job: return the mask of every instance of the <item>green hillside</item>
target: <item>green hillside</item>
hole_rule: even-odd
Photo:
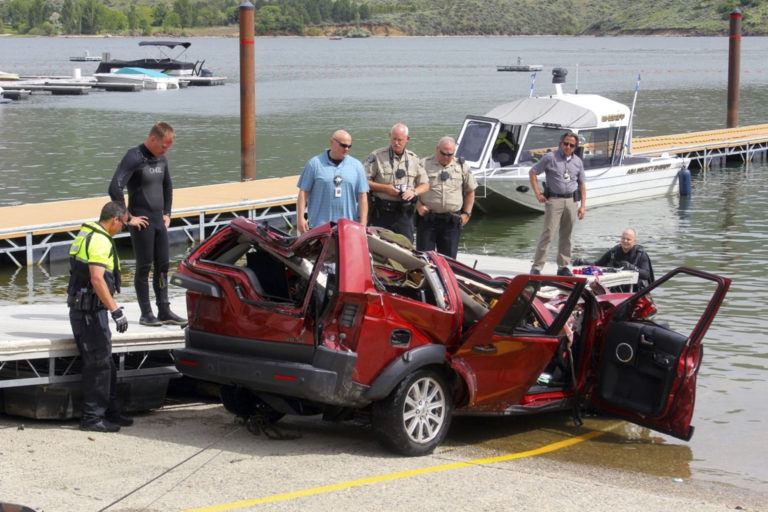
[[[568,35],[674,34],[685,35],[713,35],[727,33],[729,13],[737,6],[743,10],[743,34],[748,35],[768,35],[768,0],[410,0],[253,0],[256,10],[256,30],[258,34],[321,35],[335,33],[352,36],[379,35],[523,35],[543,34]],[[236,32],[238,0],[0,0],[0,33],[49,35],[64,34],[225,34]]]
[[[729,14],[735,6],[742,8],[744,15],[742,25],[744,35],[765,35],[768,31],[768,0],[619,0],[551,0],[547,2],[532,0],[370,0],[373,22],[393,25],[410,35],[456,35],[463,34],[514,35],[519,34],[600,35],[673,33],[687,35],[710,35],[727,33]]]

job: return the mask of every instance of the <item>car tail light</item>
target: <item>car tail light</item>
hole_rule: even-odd
[[[199,365],[199,361],[194,360],[186,358],[182,358],[177,362],[182,365],[192,367],[196,367]]]
[[[643,296],[638,299],[634,307],[632,317],[637,320],[647,319],[650,318],[657,313],[657,309],[654,303],[651,298],[647,296]]]
[[[273,379],[276,380],[284,381],[288,381],[292,382],[297,380],[297,377],[292,375],[278,374],[273,374]]]

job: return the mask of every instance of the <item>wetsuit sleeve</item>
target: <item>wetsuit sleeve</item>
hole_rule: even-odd
[[[125,205],[124,192],[128,182],[134,173],[139,167],[139,161],[135,158],[133,150],[129,150],[121,161],[116,170],[110,183],[108,190],[108,194],[113,201],[117,201]]]
[[[639,274],[639,281],[645,281],[649,283],[653,281],[652,272],[651,267],[650,260],[647,254],[643,250],[639,255],[635,264],[638,270]]]
[[[163,215],[170,215],[172,210],[173,186],[168,166],[166,161],[164,178],[163,185],[163,194],[164,200]]]
[[[599,258],[594,264],[597,266],[608,266],[612,260],[611,256],[612,250],[609,250]]]

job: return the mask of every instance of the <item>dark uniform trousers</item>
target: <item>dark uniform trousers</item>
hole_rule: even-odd
[[[425,216],[417,216],[417,250],[422,251],[436,250],[440,253],[455,259],[457,255],[461,228],[461,216],[454,213],[437,214],[429,211]]]
[[[409,203],[394,201],[389,201],[376,198],[371,200],[372,206],[371,225],[381,227],[402,235],[412,242],[414,228],[413,224],[415,207]]]
[[[81,422],[94,421],[109,414],[118,413],[116,369],[112,356],[110,327],[106,308],[91,312],[84,312],[70,308],[69,317],[76,344],[80,352],[82,365],[82,413]]]

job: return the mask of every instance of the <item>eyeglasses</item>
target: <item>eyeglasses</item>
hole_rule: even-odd
[[[347,144],[343,143],[338,140],[334,138],[333,140],[340,146],[345,149],[351,149],[352,145],[353,144]]]
[[[450,153],[439,150],[439,153],[444,156],[446,157],[450,157],[454,156],[454,153]]]
[[[576,148],[576,144],[565,142],[561,142],[562,145],[566,147]]]

